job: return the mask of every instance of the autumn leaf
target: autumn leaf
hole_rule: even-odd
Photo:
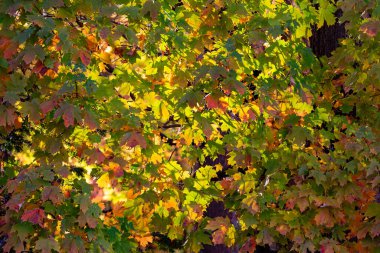
[[[256,249],[256,241],[254,237],[250,237],[243,245],[240,249],[239,252],[240,253],[254,253]]]
[[[212,241],[214,245],[223,244],[224,244],[225,239],[227,232],[227,227],[223,226],[220,227],[220,228],[212,233]]]
[[[61,105],[59,109],[57,109],[54,115],[54,117],[55,119],[62,116],[62,118],[64,121],[64,123],[65,127],[74,126],[74,106],[70,104],[66,103],[65,103]]]
[[[90,54],[86,51],[79,51],[79,56],[82,62],[85,66],[89,65],[91,62],[91,58]]]
[[[97,181],[98,186],[102,188],[109,187],[111,186],[110,181],[109,175],[110,174],[106,173],[102,175]]]
[[[159,12],[160,10],[160,4],[158,1],[152,0],[146,0],[144,4],[142,9],[141,10],[142,14],[145,15],[148,13],[149,13],[151,18],[154,20],[156,20]]]
[[[148,244],[153,242],[153,238],[150,234],[146,234],[144,235],[134,235],[134,238],[139,244],[143,249],[146,248],[146,247]]]
[[[62,244],[62,248],[66,250],[67,252],[72,253],[77,253],[84,252],[85,250],[84,244],[83,240],[79,237],[73,237],[75,238],[70,237],[66,237],[65,239],[64,237]]]
[[[138,145],[142,147],[143,148],[147,148],[147,144],[145,139],[143,135],[141,133],[135,132],[131,132],[133,133],[127,133],[121,140],[121,145],[123,145],[128,144],[126,145],[132,148]]]
[[[60,248],[58,242],[52,238],[41,238],[36,241],[36,248],[37,250],[41,250],[42,253],[51,253],[53,249],[54,250],[58,252],[60,251]]]
[[[42,228],[44,219],[46,218],[44,210],[37,208],[33,209],[24,211],[23,215],[21,216],[21,220],[24,221],[28,221],[34,224],[37,224],[41,226]]]
[[[41,199],[44,201],[51,200],[53,204],[57,205],[58,204],[62,202],[62,194],[60,188],[56,186],[49,186],[44,188],[41,195]]]
[[[216,230],[220,228],[221,226],[228,227],[230,225],[230,221],[228,217],[217,217],[209,221],[205,228],[205,229],[210,230]]]
[[[317,225],[325,226],[328,227],[333,227],[334,225],[334,219],[330,212],[328,208],[320,208],[317,212],[317,213],[314,219]]]
[[[380,29],[380,21],[370,21],[364,24],[360,27],[360,31],[364,33],[368,36],[371,37],[375,37]]]

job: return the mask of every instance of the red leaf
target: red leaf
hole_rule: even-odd
[[[221,96],[217,94],[208,94],[207,96],[206,94],[205,100],[208,108],[210,109],[219,108],[223,110],[224,112],[227,109],[228,105],[225,101],[222,101],[220,100]]]
[[[91,61],[91,57],[89,53],[86,51],[80,51],[79,54],[79,56],[83,64],[87,66],[88,65],[89,65]]]
[[[369,22],[364,24],[360,27],[360,31],[364,33],[368,36],[371,37],[375,37],[380,29],[380,21],[371,21]]]
[[[21,219],[23,221],[28,221],[34,224],[39,224],[42,228],[43,223],[43,219],[44,220],[46,216],[45,215],[44,210],[37,208],[34,209],[25,211],[22,216]]]
[[[105,159],[106,158],[104,154],[98,149],[95,150],[95,151],[91,153],[90,158],[89,156],[88,164],[92,164],[95,163],[99,164],[103,163],[103,162]]]
[[[205,98],[207,105],[208,108],[210,109],[217,108],[218,106],[218,98],[213,97],[211,94],[208,94]]]
[[[124,136],[121,141],[121,145],[127,144],[127,146],[132,147],[132,148],[138,145],[142,147],[142,148],[146,148],[147,146],[146,140],[142,134],[137,132],[133,132],[132,134],[129,133]]]
[[[55,112],[54,117],[55,119],[61,116],[63,117],[65,127],[73,126],[74,124],[74,106],[70,104],[66,103],[62,104],[59,109]]]
[[[62,117],[63,118],[65,127],[73,126],[74,124],[74,108],[73,106],[69,106],[68,108],[67,106],[67,109],[64,113]]]
[[[5,59],[11,59],[13,55],[17,53],[18,46],[17,44],[13,42],[14,43],[10,43],[10,45],[4,50],[3,55]]]
[[[256,248],[256,241],[254,237],[250,237],[243,245],[239,251],[239,253],[254,253]]]
[[[49,112],[54,109],[54,102],[50,100],[48,101],[44,101],[46,102],[41,103],[40,107],[43,114],[45,115]]]
[[[88,112],[86,112],[84,117],[84,121],[85,125],[89,127],[89,129],[94,130],[98,128],[98,124],[95,120],[92,114]]]

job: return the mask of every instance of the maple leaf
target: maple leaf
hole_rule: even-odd
[[[157,18],[157,16],[160,10],[160,3],[158,1],[152,0],[147,0],[144,4],[142,10],[141,8],[141,12],[143,15],[147,15],[145,14],[149,13],[151,18],[154,20],[158,19]]]
[[[98,186],[101,188],[109,187],[111,186],[111,182],[109,176],[109,175],[110,174],[106,173],[104,174],[100,177],[99,178],[97,181]]]
[[[45,187],[42,192],[42,197],[40,198],[44,201],[51,200],[54,205],[58,204],[62,202],[62,197],[63,197],[59,187],[55,186],[47,186],[49,187]]]
[[[42,228],[44,219],[46,218],[44,210],[38,208],[34,208],[36,209],[26,210],[21,217],[21,220],[24,221],[28,221],[34,224],[37,224],[41,226]]]
[[[330,239],[323,239],[320,243],[321,247],[320,248],[321,253],[332,253],[337,252],[334,249],[338,244],[339,243],[334,240]]]
[[[305,211],[309,205],[309,202],[307,198],[299,198],[301,199],[297,199],[296,203],[299,208],[300,209],[301,213]]]
[[[12,41],[10,41],[9,44],[3,52],[3,57],[6,59],[11,59],[13,55],[15,55],[17,52],[17,50],[19,46],[18,44]]]
[[[84,213],[86,213],[91,203],[91,201],[90,196],[89,196],[86,194],[79,196],[79,200],[80,210]]]
[[[212,241],[214,244],[215,245],[220,244],[224,244],[224,241],[226,237],[227,231],[228,233],[228,228],[230,225],[231,224],[229,218],[227,217],[217,217],[212,220],[210,220],[205,228],[205,229],[214,231],[212,234]]]
[[[89,53],[90,52],[84,51],[80,51],[79,54],[79,56],[82,62],[85,66],[89,65],[91,62],[91,57]]]
[[[228,105],[229,104],[221,100],[221,96],[220,96],[213,94],[209,94],[205,96],[205,100],[207,104],[207,107],[211,109],[218,108],[222,109],[224,112],[227,109]]]
[[[103,163],[106,158],[106,157],[103,153],[103,152],[98,149],[94,150],[93,149],[90,153],[89,159],[88,160],[88,164],[92,164],[95,163],[99,164]]]
[[[250,237],[243,245],[240,249],[239,252],[240,253],[254,253],[256,249],[256,241],[254,237]]]
[[[376,20],[377,21],[373,20],[375,21],[370,21],[362,25],[359,30],[364,33],[368,36],[371,37],[375,37],[379,31],[380,29],[380,21]]]
[[[65,249],[66,252],[71,253],[79,253],[84,252],[86,251],[84,245],[83,240],[79,237],[70,238],[72,237],[66,237],[65,239],[64,237],[62,244],[62,248]]]
[[[45,115],[54,109],[54,106],[55,104],[53,100],[49,100],[47,101],[46,101],[40,104],[41,112],[42,112],[44,116]]]
[[[89,129],[93,130],[98,128],[99,124],[98,123],[95,119],[94,115],[91,113],[87,111],[85,112],[84,121],[85,125],[89,127]]]
[[[58,252],[60,251],[59,243],[52,238],[41,238],[37,240],[35,246],[36,244],[35,248],[38,250],[41,250],[42,253],[51,253],[53,249],[54,250]]]
[[[227,227],[223,226],[220,227],[220,228],[212,233],[212,241],[214,245],[223,244],[226,236],[227,231]]]
[[[380,234],[380,222],[377,222],[373,224],[370,230],[370,234],[372,238],[378,237]]]
[[[289,226],[285,224],[282,224],[278,226],[277,225],[276,230],[282,235],[286,235],[290,230]]]
[[[222,226],[228,227],[230,225],[230,221],[228,217],[217,217],[209,221],[205,228],[205,229],[210,230],[216,230],[220,228]]]
[[[33,225],[27,222],[23,222],[25,223],[19,223],[12,226],[12,232],[16,232],[18,237],[19,237],[21,241],[25,241],[26,238],[33,233],[34,229],[33,230]]]
[[[123,202],[119,201],[120,202],[112,203],[112,212],[114,217],[124,217],[124,213],[126,210],[126,209]]]
[[[145,139],[143,135],[141,133],[135,132],[131,132],[133,133],[127,133],[121,140],[121,145],[123,145],[128,144],[126,145],[132,148],[138,145],[142,147],[143,148],[147,148],[147,144]]]
[[[68,103],[62,103],[59,109],[57,109],[54,115],[54,119],[55,119],[62,116],[62,119],[63,117],[65,127],[74,126],[74,113],[75,109],[74,106]]]
[[[319,208],[316,215],[314,219],[317,225],[321,225],[321,226],[325,225],[327,227],[333,227],[334,225],[334,219],[330,212],[328,208]]]
[[[147,234],[143,235],[134,235],[134,239],[138,242],[140,246],[144,249],[148,244],[153,242],[153,238],[150,234]]]

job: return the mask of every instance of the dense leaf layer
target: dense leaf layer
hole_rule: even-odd
[[[0,2],[0,153],[1,193],[4,199],[0,221],[0,235],[7,236],[4,252],[30,250],[48,252],[132,252],[139,248],[144,250],[185,248],[197,253],[206,245],[223,245],[242,252],[254,252],[256,244],[286,251],[311,252],[373,252],[378,246],[380,227],[379,205],[376,201],[379,189],[379,83],[380,79],[379,44],[380,5],[378,1],[341,0],[334,3],[326,0],[266,1],[193,1],[45,0],[21,1],[6,0]],[[338,43],[328,47],[328,56],[317,58],[312,52],[321,57],[324,51],[315,51],[315,43],[328,46],[331,41],[318,41],[334,25],[345,34],[337,34]],[[209,215],[210,204],[224,202],[223,212],[216,216]]]

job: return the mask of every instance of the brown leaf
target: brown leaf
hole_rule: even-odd
[[[204,228],[207,230],[216,230],[221,228],[222,226],[227,227],[230,225],[230,221],[228,217],[216,217],[208,222],[207,226]]]
[[[13,55],[15,55],[17,52],[18,46],[19,45],[13,42],[11,42],[9,46],[4,50],[3,55],[5,59],[11,59]]]
[[[79,238],[81,237],[77,237],[75,238],[70,237],[68,238],[64,238],[62,242],[62,246],[65,251],[66,252],[71,253],[75,253],[86,252],[82,239]]]
[[[27,64],[29,64],[34,60],[35,56],[35,52],[31,50],[27,50],[24,55],[23,58],[24,62]]]
[[[325,208],[320,208],[317,212],[317,214],[314,219],[317,225],[319,225],[329,227],[333,227],[334,225],[334,219],[332,215],[330,213],[329,209]]]
[[[301,212],[304,212],[309,205],[309,200],[308,202],[307,198],[302,198],[298,199],[296,203],[299,208]]]
[[[42,253],[51,253],[53,249],[54,250],[58,252],[59,252],[59,245],[57,241],[56,241],[52,238],[40,238],[40,239],[36,241],[35,247],[37,250],[41,250]]]
[[[46,186],[42,192],[42,194],[41,199],[44,201],[51,200],[54,205],[61,203],[63,197],[59,187],[55,186],[48,186],[47,188]]]

